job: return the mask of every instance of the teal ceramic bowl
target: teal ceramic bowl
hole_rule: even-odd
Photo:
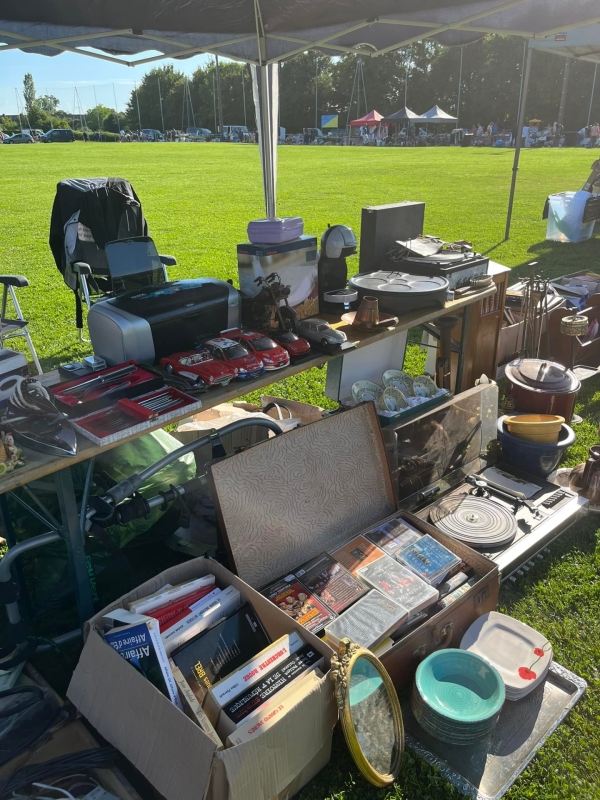
[[[501,677],[497,670],[477,654],[457,649],[446,649],[432,653],[418,667],[415,680],[415,686],[424,703],[437,714],[446,719],[465,724],[482,722],[497,715],[502,707],[505,699],[505,688]]]

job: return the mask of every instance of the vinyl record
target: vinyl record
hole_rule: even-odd
[[[441,531],[475,548],[484,548],[505,546],[513,541],[518,531],[518,525],[512,513],[504,507],[484,498],[467,496],[451,497],[441,501],[430,510],[430,521]]]

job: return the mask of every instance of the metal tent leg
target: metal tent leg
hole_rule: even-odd
[[[528,47],[525,65],[525,69],[522,94],[517,123],[517,137],[515,145],[515,151],[509,199],[505,232],[505,240],[509,240],[517,175],[519,167],[522,133],[524,123],[531,64],[532,54],[532,50]]]
[[[72,577],[75,585],[76,600],[79,618],[81,625],[94,614],[93,600],[84,545],[84,532],[80,525],[79,516],[71,472],[68,467],[54,474],[62,524],[62,533],[68,551]]]

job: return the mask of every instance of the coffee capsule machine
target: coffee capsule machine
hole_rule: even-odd
[[[356,237],[352,229],[345,225],[329,225],[321,239],[321,251],[318,265],[319,309],[322,313],[341,314],[350,308],[350,304],[358,299],[358,293],[354,290],[347,288],[348,271],[346,258],[357,253],[357,242]]]

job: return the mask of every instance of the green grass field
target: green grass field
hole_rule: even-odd
[[[3,192],[0,201],[0,255],[2,272],[23,273],[32,285],[19,293],[39,353],[46,369],[85,353],[75,336],[73,299],[54,265],[48,245],[49,218],[56,182],[67,177],[118,175],[130,180],[140,196],[158,251],[176,255],[180,265],[170,270],[170,277],[209,275],[237,278],[235,244],[244,240],[247,221],[263,215],[262,186],[257,147],[227,145],[131,144],[80,144],[1,148],[0,159]],[[582,187],[594,156],[583,150],[523,152],[511,240],[503,243],[506,207],[513,155],[512,150],[315,148],[292,147],[279,149],[279,214],[304,216],[306,232],[320,235],[328,223],[346,223],[359,232],[362,206],[410,199],[426,201],[426,231],[445,237],[465,237],[495,260],[517,269],[534,259],[548,276],[562,274],[584,266],[598,269],[599,244],[597,239],[573,247],[544,242],[545,224],[540,217],[547,194]],[[538,628],[552,641],[556,660],[586,678],[590,690],[506,796],[511,800],[591,800],[599,797],[600,728],[600,552],[596,519],[591,517],[574,528],[520,583],[501,592],[502,609]],[[390,791],[372,789],[361,779],[349,758],[340,734],[336,734],[332,763],[300,794],[301,800],[459,800],[438,773],[407,751],[399,783]],[[581,394],[578,411],[585,418],[567,463],[576,464],[585,457],[587,447],[595,442],[600,406],[600,384],[596,378]],[[314,370],[278,386],[276,391],[301,399],[323,402],[324,371]]]

